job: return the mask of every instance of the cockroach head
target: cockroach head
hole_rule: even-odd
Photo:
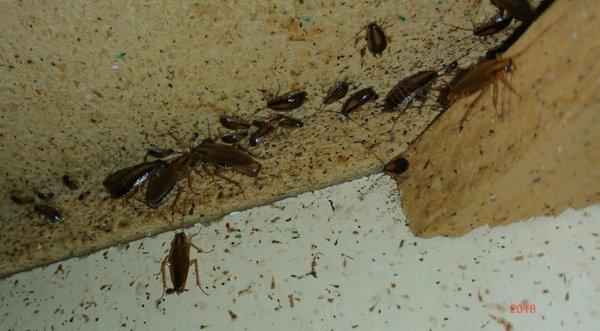
[[[170,288],[166,289],[166,294],[168,294],[177,293],[178,295],[188,290],[182,287],[177,287],[179,288]]]
[[[188,240],[188,239],[185,233],[183,232],[178,232],[180,233],[176,233],[173,239],[173,244],[186,244]]]
[[[513,70],[514,65],[513,60],[511,57],[507,62],[505,66],[504,67],[504,71],[508,73],[508,72],[512,72]]]

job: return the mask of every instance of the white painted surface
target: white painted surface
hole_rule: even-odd
[[[576,212],[568,211],[557,218],[541,218],[492,230],[481,228],[459,239],[437,238],[427,240],[416,238],[408,231],[394,183],[388,177],[382,178],[362,201],[360,191],[365,191],[379,176],[374,176],[232,215],[219,222],[186,230],[191,233],[201,230],[194,243],[207,250],[214,246],[214,252],[204,254],[192,253],[199,261],[202,282],[210,296],[205,295],[195,286],[192,273],[188,280],[188,293],[168,295],[158,309],[154,303],[162,291],[157,273],[173,234],[168,233],[106,250],[81,259],[73,259],[13,276],[0,282],[0,307],[1,329],[147,329],[192,329],[221,330],[238,329],[261,330],[376,330],[470,329],[499,330],[506,328],[491,317],[503,318],[517,330],[600,330],[600,205]],[[535,313],[510,313],[510,305],[523,303],[536,304]],[[312,257],[317,253],[316,277],[296,277],[310,272]],[[227,231],[226,223],[230,224],[234,231]],[[237,316],[234,320],[228,310]]]

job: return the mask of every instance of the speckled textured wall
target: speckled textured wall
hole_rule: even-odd
[[[487,2],[464,1],[440,1],[316,2],[312,1],[192,2],[116,2],[84,3],[73,1],[5,1],[0,4],[1,29],[0,38],[0,185],[4,188],[0,194],[1,215],[0,274],[6,274],[165,230],[168,226],[161,215],[133,199],[114,208],[99,184],[110,171],[138,162],[149,145],[174,146],[169,131],[185,140],[195,131],[206,137],[208,124],[216,132],[218,115],[233,113],[246,117],[265,103],[260,88],[273,92],[303,87],[309,94],[309,101],[292,115],[305,118],[320,106],[323,91],[340,77],[374,88],[382,95],[402,77],[427,68],[436,69],[470,51],[460,62],[464,67],[504,35],[480,40],[468,36],[469,32],[454,29],[442,22],[469,27],[495,13]],[[399,154],[436,114],[432,102],[419,113],[410,110],[392,129],[393,116],[387,116],[371,104],[353,116],[364,128],[340,120],[338,115],[324,112],[306,121],[304,129],[282,134],[254,152],[262,156],[263,170],[257,180],[234,176],[244,185],[244,196],[233,184],[203,176],[194,176],[196,216],[186,218],[186,223],[215,219],[227,213],[371,173],[382,167],[377,160],[365,152],[365,145],[383,157]],[[52,190],[57,194],[52,203],[65,213],[64,223],[52,225],[31,213],[31,207],[11,204],[8,196],[12,190],[27,193],[37,190]],[[358,54],[365,41],[354,44],[354,36],[367,22],[376,20],[391,25],[385,30],[392,40],[381,58]],[[68,171],[82,182],[80,191],[71,191],[62,186],[60,177]],[[85,190],[92,192],[83,202],[76,197]]]
[[[482,227],[460,238],[417,238],[409,231],[394,182],[388,177],[373,176],[227,216],[221,223],[187,229],[188,234],[200,233],[193,240],[201,249],[214,251],[203,254],[192,252],[192,257],[198,259],[201,284],[207,296],[194,283],[193,269],[189,274],[186,293],[167,295],[157,308],[154,302],[161,296],[160,263],[173,237],[171,232],[101,251],[81,259],[72,259],[0,280],[0,323],[3,329],[131,329],[174,330],[467,330],[600,330],[599,292],[600,264],[598,260],[600,205],[580,211],[568,211],[556,218],[540,218],[494,229]]]

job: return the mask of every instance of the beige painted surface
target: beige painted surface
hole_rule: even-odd
[[[319,107],[324,90],[336,80],[345,77],[364,86],[373,85],[382,97],[402,77],[424,69],[439,69],[442,64],[469,51],[469,56],[459,61],[465,66],[502,37],[479,40],[439,22],[470,26],[491,16],[495,11],[487,2],[475,7],[472,1],[402,1],[361,1],[304,1],[229,1],[225,2],[195,1],[110,1],[92,2],[68,1],[1,1],[0,6],[0,187],[0,234],[0,275],[4,275],[166,230],[168,225],[160,214],[133,200],[112,208],[100,184],[109,172],[139,162],[149,144],[173,148],[175,144],[166,134],[171,131],[184,140],[197,131],[205,138],[209,124],[215,134],[219,114],[231,113],[246,116],[266,103],[259,89],[288,91],[293,88],[305,88],[310,100],[291,115],[305,118]],[[392,130],[393,116],[382,115],[372,104],[357,112],[353,118],[365,126],[363,130],[351,122],[340,122],[337,115],[325,112],[307,121],[304,129],[280,135],[255,152],[263,157],[263,170],[256,180],[235,176],[244,186],[245,196],[229,183],[206,176],[194,176],[196,215],[186,218],[186,223],[216,219],[234,210],[240,210],[374,172],[382,166],[364,151],[363,142],[383,157],[399,154],[433,117],[436,110],[425,107],[420,115],[410,110]],[[65,213],[65,222],[52,227],[31,212],[31,207],[15,206],[8,198],[13,189],[27,194],[34,190],[53,190],[57,195],[52,202]],[[365,40],[354,45],[353,37],[370,20],[392,25],[385,31],[392,38],[388,49],[380,59],[367,54],[361,63],[359,52]],[[68,171],[82,182],[81,190],[73,192],[62,186],[60,177]],[[83,203],[76,198],[84,189],[92,193]],[[339,103],[328,110],[339,111]]]
[[[497,111],[494,107],[492,88],[488,90],[481,102],[477,104],[462,131],[458,133],[458,122],[474,97],[459,101],[435,122],[405,154],[412,167],[398,180],[398,188],[403,192],[405,207],[411,228],[417,235],[428,237],[439,235],[458,236],[484,224],[497,226],[536,216],[559,214],[569,207],[578,209],[600,202],[600,68],[597,64],[600,53],[600,41],[597,30],[589,27],[599,26],[600,8],[597,1],[558,1],[528,30],[526,35],[509,51],[508,56],[523,53],[514,57],[515,71],[509,77],[512,85],[521,97],[510,93],[501,83]]]
[[[394,180],[386,176],[371,176],[260,207],[226,216],[222,222],[186,229],[188,234],[199,233],[193,241],[204,250],[215,249],[205,254],[191,253],[199,261],[201,282],[208,296],[196,288],[191,270],[187,284],[188,292],[166,296],[158,308],[154,305],[161,292],[159,266],[173,236],[171,232],[102,250],[84,258],[75,258],[25,272],[0,280],[0,329],[125,330],[395,330],[461,330],[506,331],[508,325],[514,330],[576,330],[597,331],[600,327],[600,205],[577,211],[569,210],[556,217],[541,217],[491,230],[485,225],[460,238],[418,238],[409,231]],[[315,277],[309,274],[313,258],[316,254]]]

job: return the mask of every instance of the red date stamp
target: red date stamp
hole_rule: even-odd
[[[517,314],[524,313],[535,313],[537,312],[537,308],[535,304],[514,304],[510,305],[510,313],[519,313]]]

